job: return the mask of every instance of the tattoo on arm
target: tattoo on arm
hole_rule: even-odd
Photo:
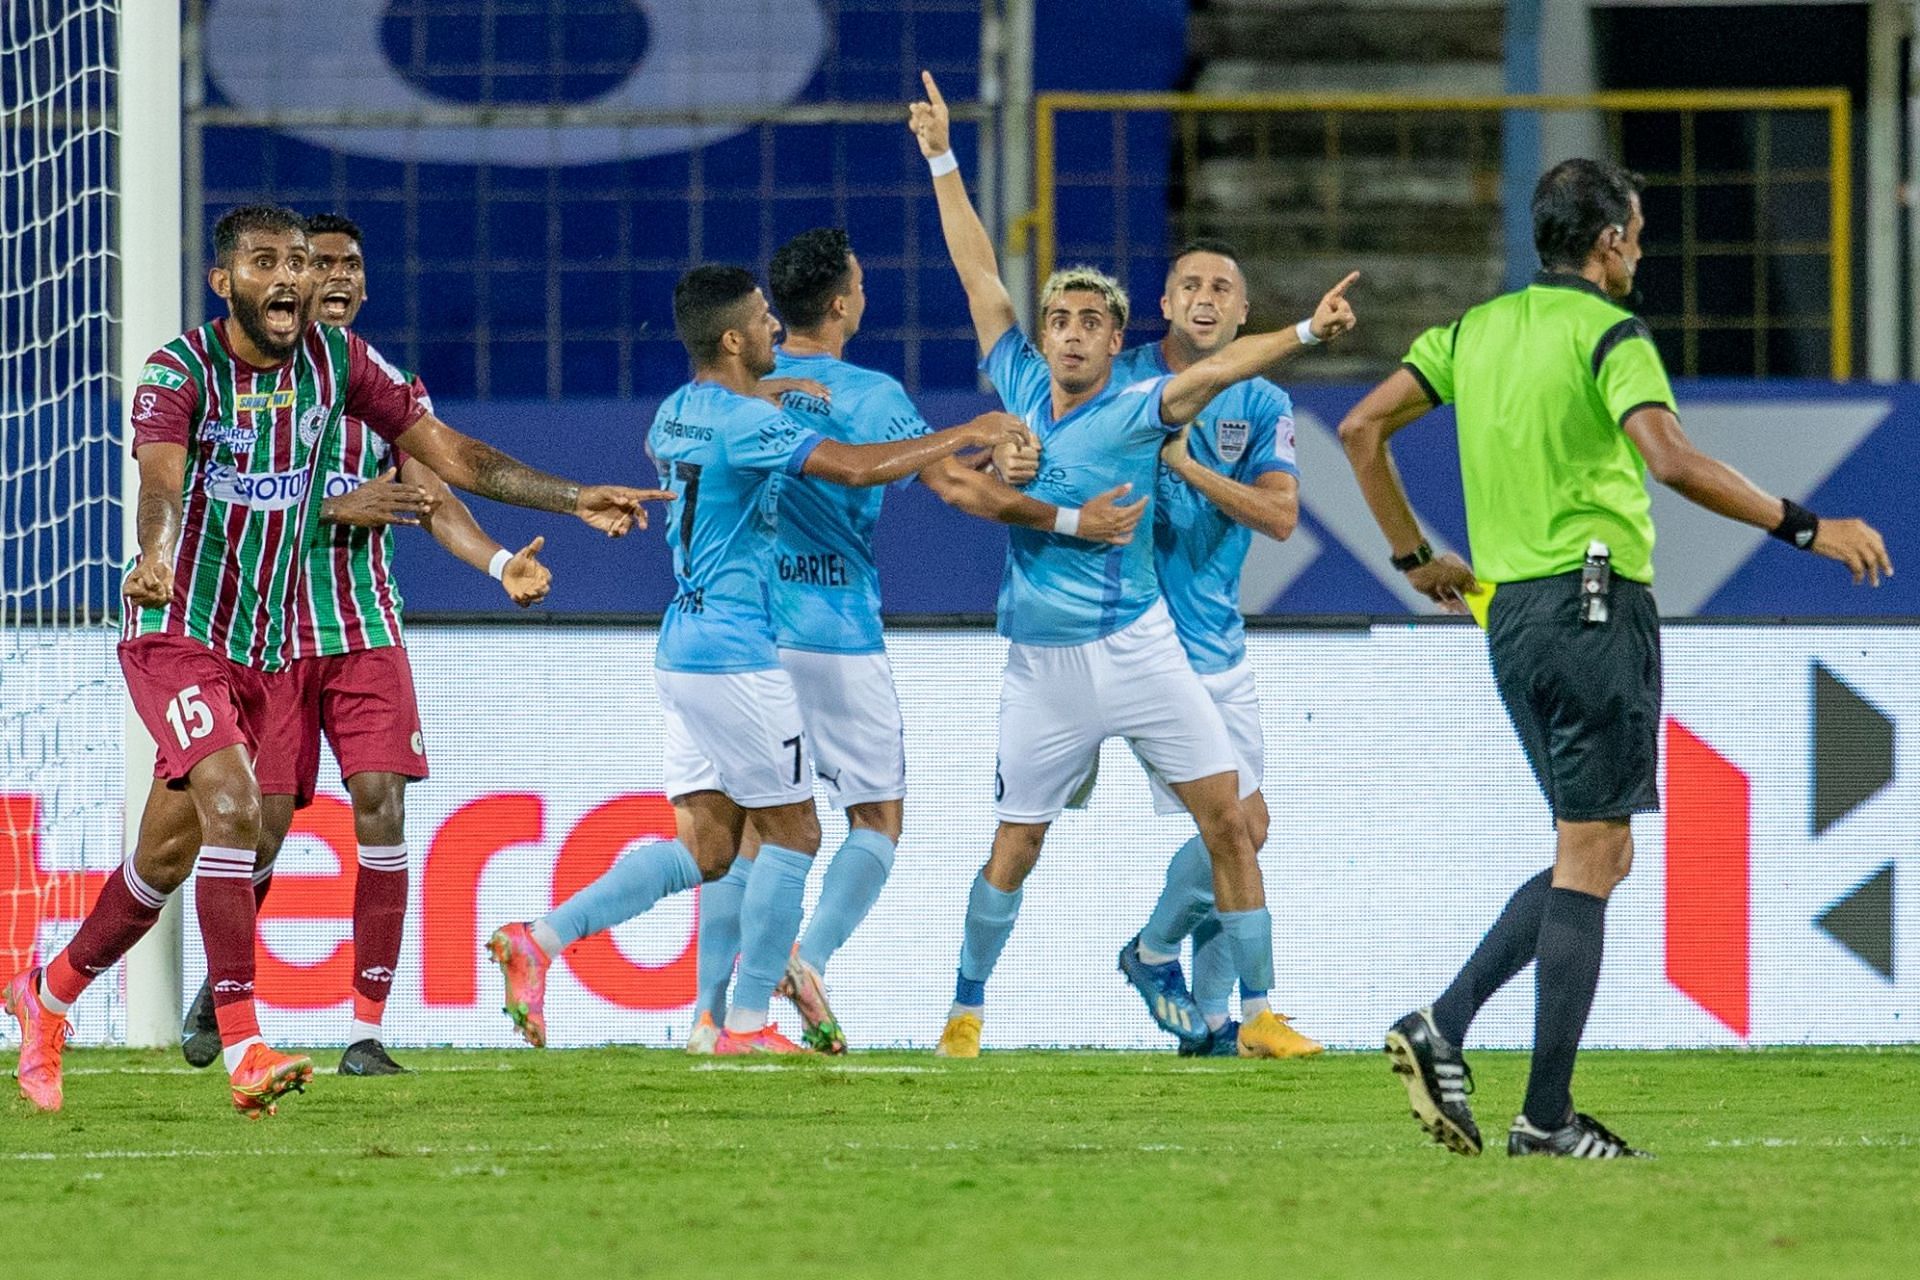
[[[467,445],[473,476],[472,491],[482,496],[513,505],[563,514],[573,514],[578,506],[579,485],[526,466],[492,446],[470,439]]]

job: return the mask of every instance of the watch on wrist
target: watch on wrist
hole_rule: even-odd
[[[1413,551],[1406,554],[1391,557],[1392,568],[1402,572],[1408,572],[1431,562],[1435,558],[1430,546],[1424,539]]]

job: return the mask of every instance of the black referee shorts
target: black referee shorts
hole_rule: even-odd
[[[1499,584],[1491,603],[1488,621],[1489,654],[1501,697],[1556,820],[1592,821],[1658,810],[1657,767],[1661,704],[1661,659],[1657,608],[1650,587],[1615,576],[1610,587],[1610,621],[1591,625],[1580,620],[1579,571],[1546,578]]]

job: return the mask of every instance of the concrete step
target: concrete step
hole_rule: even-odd
[[[1447,61],[1500,63],[1504,55],[1505,5],[1480,3],[1385,8],[1361,4],[1216,6],[1195,13],[1189,25],[1189,52],[1205,60],[1241,58],[1276,63],[1318,62]]]
[[[1243,57],[1224,57],[1208,64],[1196,78],[1192,92],[1209,96],[1263,93],[1389,93],[1434,96],[1492,96],[1504,92],[1504,69],[1498,61],[1451,60],[1421,63],[1352,61],[1270,63]]]

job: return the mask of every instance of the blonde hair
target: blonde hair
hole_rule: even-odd
[[[1130,309],[1128,298],[1122,286],[1115,278],[1090,265],[1076,265],[1057,270],[1049,276],[1042,287],[1039,310],[1043,317],[1053,303],[1067,291],[1084,291],[1098,293],[1104,298],[1117,330],[1124,331],[1127,325]]]

